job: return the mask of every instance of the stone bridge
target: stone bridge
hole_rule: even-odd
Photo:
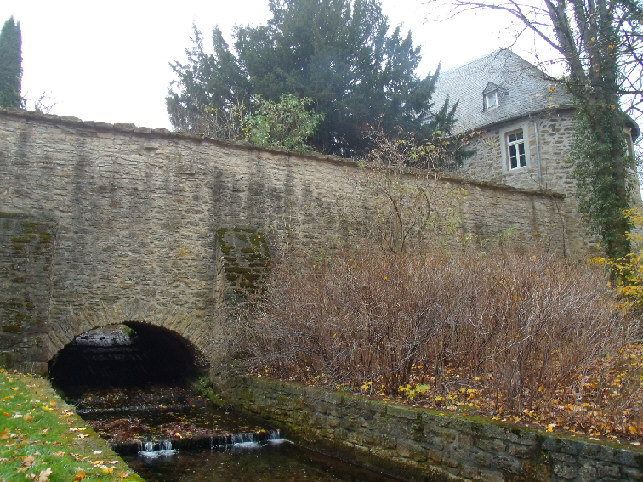
[[[80,334],[97,327],[130,321],[157,326],[178,334],[208,360],[217,353],[217,330],[226,319],[227,305],[261,286],[270,258],[288,243],[316,250],[353,232],[350,219],[369,219],[374,210],[364,183],[365,169],[342,159],[269,150],[125,124],[104,124],[16,111],[0,111],[0,364],[45,373],[48,361]],[[570,243],[564,215],[559,213],[566,200],[561,196],[469,183],[453,179],[436,183],[442,186],[457,186],[464,194],[456,203],[462,230],[489,236],[512,229],[520,232],[526,244],[545,238],[552,248],[565,253]]]

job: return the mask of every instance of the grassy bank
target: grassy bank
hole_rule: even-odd
[[[0,481],[36,480],[42,482],[48,481],[99,480],[142,480],[113,452],[108,448],[107,444],[76,415],[71,406],[65,404],[44,379],[0,369]]]

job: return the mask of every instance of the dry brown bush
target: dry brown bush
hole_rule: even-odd
[[[517,410],[523,402],[552,395],[561,385],[582,391],[582,375],[600,354],[612,352],[622,345],[633,327],[620,311],[603,273],[586,264],[574,263],[543,253],[525,253],[515,249],[499,249],[492,253],[471,249],[449,254],[434,250],[411,253],[395,253],[365,248],[356,252],[340,255],[323,264],[307,263],[293,253],[274,268],[264,299],[246,312],[231,328],[229,342],[248,359],[252,369],[263,372],[266,368],[275,376],[305,381],[318,380],[357,387],[370,381],[382,386],[387,393],[394,393],[418,373],[444,391],[453,390],[453,378],[445,377],[448,370],[456,369],[471,379],[459,379],[463,386],[477,376],[487,391],[494,390]]]

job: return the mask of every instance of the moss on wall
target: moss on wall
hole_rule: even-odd
[[[34,363],[42,356],[42,343],[38,336],[46,331],[47,315],[50,287],[50,267],[52,259],[55,223],[47,219],[36,218],[24,214],[0,212],[0,272],[4,295],[0,299],[0,365],[8,365],[38,371]]]
[[[256,229],[248,228],[222,228],[218,229],[216,233],[218,244],[222,254],[227,287],[225,297],[227,302],[243,303],[251,300],[262,293],[265,280],[270,269],[270,257],[268,244],[264,234]]]

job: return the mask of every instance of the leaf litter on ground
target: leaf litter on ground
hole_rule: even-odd
[[[55,393],[45,379],[0,368],[0,399],[2,403],[0,413],[0,480],[35,480],[41,482],[52,480],[104,480],[108,479],[142,480],[118,456],[110,451],[105,444],[74,412],[72,408],[64,403]],[[105,451],[109,451],[109,462],[105,458]]]

